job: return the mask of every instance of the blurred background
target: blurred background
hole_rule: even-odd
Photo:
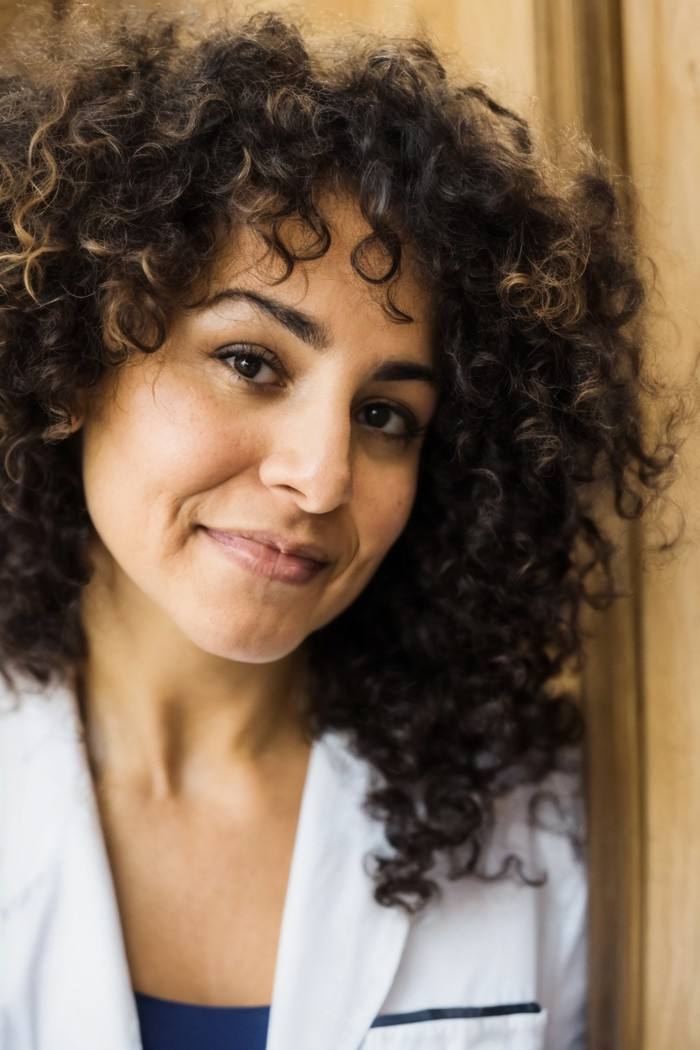
[[[642,551],[659,539],[663,522],[648,520],[622,529],[618,576],[629,595],[608,612],[590,618],[587,668],[576,684],[590,724],[586,750],[590,885],[590,1046],[595,1050],[677,1050],[700,1046],[700,998],[694,985],[700,972],[700,517],[695,509],[700,491],[700,438],[692,433],[681,454],[681,479],[670,492],[686,523],[685,537],[671,557],[650,559]],[[335,30],[362,25],[397,33],[425,31],[436,40],[450,69],[469,80],[481,80],[497,98],[531,120],[556,152],[556,134],[575,124],[637,185],[643,205],[637,232],[658,270],[652,316],[653,366],[674,381],[687,379],[700,346],[700,212],[697,184],[700,170],[700,6],[696,0],[380,0],[275,0],[237,5],[236,10],[276,9]],[[23,4],[0,0],[0,32],[4,33],[25,9],[60,21],[78,0],[54,0]],[[227,2],[199,0],[194,5],[172,4],[178,10],[200,9],[204,17],[227,11]]]

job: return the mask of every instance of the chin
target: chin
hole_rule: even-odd
[[[278,633],[269,637],[262,636],[254,637],[254,632],[249,630],[232,632],[229,625],[227,629],[214,630],[210,625],[188,625],[180,624],[181,629],[195,646],[212,656],[241,663],[271,663],[282,659],[298,648],[305,638],[295,632],[293,636],[282,636]]]

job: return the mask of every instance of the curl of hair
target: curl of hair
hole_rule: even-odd
[[[449,77],[430,40],[355,33],[311,46],[296,24],[273,12],[214,25],[196,34],[186,19],[120,12],[105,23],[92,11],[89,25],[76,16],[42,43],[36,29],[3,70],[0,90],[0,663],[8,681],[16,670],[43,684],[86,658],[79,597],[91,573],[85,554],[91,528],[79,468],[79,434],[68,434],[77,397],[132,354],[155,351],[166,339],[168,314],[209,271],[222,236],[241,223],[251,223],[291,271],[300,259],[322,256],[331,241],[318,193],[329,186],[353,194],[373,232],[353,250],[352,265],[367,280],[385,287],[385,308],[396,323],[411,323],[391,297],[407,247],[434,292],[440,383],[439,406],[422,450],[417,495],[409,523],[362,594],[341,616],[306,639],[312,683],[309,731],[344,730],[378,776],[365,804],[384,824],[394,855],[377,859],[376,900],[418,911],[438,888],[427,875],[440,852],[451,856],[455,876],[476,873],[497,796],[517,783],[536,783],[579,747],[584,725],[579,703],[555,681],[581,654],[581,603],[602,607],[614,598],[613,543],[594,513],[592,494],[607,486],[619,517],[637,518],[670,477],[682,404],[670,415],[655,446],[645,444],[642,395],[655,390],[644,369],[646,290],[634,233],[635,191],[581,135],[571,137],[573,160],[554,164],[522,118],[494,101],[485,86]],[[310,232],[308,252],[294,252],[282,235],[283,222],[292,218]],[[389,261],[383,274],[363,266],[376,247]]]

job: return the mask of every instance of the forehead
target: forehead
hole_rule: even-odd
[[[416,342],[431,343],[433,324],[433,297],[427,281],[421,274],[411,248],[402,242],[400,273],[391,283],[391,299],[398,309],[413,318],[413,323],[400,323],[390,317],[383,305],[387,300],[387,285],[369,283],[355,270],[350,253],[374,230],[363,217],[356,201],[348,195],[326,193],[319,200],[319,210],[330,232],[330,247],[320,258],[297,260],[291,274],[283,279],[285,262],[250,225],[241,225],[223,239],[208,278],[207,294],[210,298],[226,288],[265,289],[292,305],[304,305],[305,310],[328,322],[331,332],[339,324],[359,327],[370,324],[388,337],[404,344]],[[305,255],[315,247],[315,234],[299,218],[288,218],[278,226],[280,238],[293,255]],[[360,249],[358,262],[363,272],[376,280],[390,268],[391,256],[377,243]]]

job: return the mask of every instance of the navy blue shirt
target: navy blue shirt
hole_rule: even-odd
[[[144,1050],[200,1050],[203,1046],[208,1050],[265,1050],[270,1006],[235,1007],[219,1006],[203,1006],[162,999],[136,991],[135,996]]]

